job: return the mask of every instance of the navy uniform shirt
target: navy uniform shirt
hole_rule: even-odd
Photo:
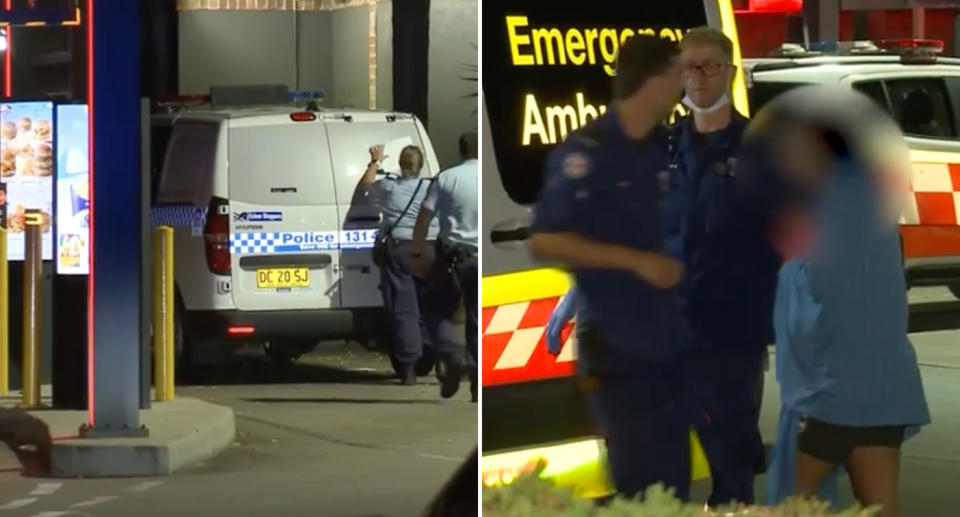
[[[683,261],[686,267],[686,276],[681,284],[685,314],[697,340],[709,346],[753,352],[771,343],[773,338],[772,313],[777,274],[781,263],[780,257],[769,242],[768,224],[744,180],[748,173],[740,149],[740,141],[748,120],[735,112],[731,122],[725,129],[705,134],[696,132],[692,116],[681,119],[672,130],[670,193],[668,207],[670,226],[668,241],[670,252]]]
[[[612,110],[571,135],[549,154],[545,167],[545,185],[535,209],[532,233],[572,232],[595,241],[653,252],[663,252],[665,248],[664,200],[669,183],[666,131],[660,127],[640,141],[631,140],[621,130],[616,116]],[[689,342],[681,315],[679,298],[675,290],[660,290],[648,284],[630,271],[576,268],[573,272],[578,290],[578,302],[592,329],[601,335],[608,346],[604,354],[606,367],[629,369],[629,361],[664,361],[673,358]]]

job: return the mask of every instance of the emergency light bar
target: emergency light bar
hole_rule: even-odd
[[[796,43],[784,43],[774,51],[773,56],[786,58],[799,57],[832,56],[883,55],[893,56],[900,55],[902,63],[925,63],[936,62],[936,55],[942,53],[944,46],[943,41],[930,39],[888,39],[875,42],[867,40],[841,42],[835,41],[823,41],[812,43],[806,48]]]

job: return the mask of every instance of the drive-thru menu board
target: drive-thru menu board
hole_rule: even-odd
[[[59,104],[57,108],[57,129],[56,133],[57,161],[57,274],[74,275],[84,275],[89,273],[89,198],[88,121],[87,106],[83,104]]]
[[[41,211],[40,227],[43,234],[42,247],[44,260],[52,260],[52,214],[54,162],[53,127],[54,105],[48,101],[32,101],[28,102],[12,102],[0,104],[0,181],[6,184],[7,197],[8,260],[24,260],[24,234],[26,223],[26,211],[31,208]]]

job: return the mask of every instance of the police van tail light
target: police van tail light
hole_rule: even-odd
[[[231,260],[229,230],[229,211],[226,201],[215,199],[211,204],[204,229],[205,249],[206,260],[210,271],[215,274],[222,275],[231,275]]]

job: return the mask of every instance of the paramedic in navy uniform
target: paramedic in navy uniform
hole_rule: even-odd
[[[691,473],[689,436],[693,404],[687,400],[689,376],[685,372],[684,350],[690,344],[675,287],[684,273],[681,263],[665,254],[664,196],[669,185],[666,134],[661,122],[669,116],[681,95],[681,70],[678,45],[668,40],[639,35],[627,40],[619,50],[611,107],[604,115],[577,131],[550,153],[545,166],[545,185],[535,209],[530,248],[536,258],[570,267],[575,278],[583,326],[580,350],[588,356],[586,377],[596,385],[593,409],[604,430],[611,473],[618,493],[630,497],[659,481],[676,489],[678,497],[688,499]]]
[[[768,218],[743,179],[746,163],[737,164],[741,138],[748,122],[730,103],[730,90],[737,70],[733,64],[733,44],[722,32],[708,26],[690,30],[681,41],[685,103],[693,114],[680,120],[675,127],[672,161],[670,252],[683,260],[687,273],[681,284],[685,312],[697,350],[698,379],[703,390],[706,416],[694,422],[710,466],[713,484],[709,506],[725,505],[733,501],[751,505],[754,500],[754,473],[763,467],[763,445],[758,426],[767,345],[773,342],[773,300],[781,258],[769,243],[767,227]]]
[[[403,385],[416,385],[416,364],[423,352],[424,344],[429,342],[429,337],[424,326],[420,307],[422,298],[422,282],[413,276],[411,267],[412,257],[411,251],[414,227],[429,186],[429,181],[419,178],[424,162],[423,152],[417,146],[407,146],[401,151],[398,161],[401,171],[400,175],[389,175],[376,181],[380,165],[385,160],[383,144],[370,148],[371,161],[357,186],[355,197],[366,191],[372,194],[375,202],[382,215],[380,232],[390,232],[394,243],[387,253],[381,266],[381,288],[385,310],[388,314],[394,342],[391,356]],[[435,241],[439,228],[438,224],[431,224],[426,239]]]

